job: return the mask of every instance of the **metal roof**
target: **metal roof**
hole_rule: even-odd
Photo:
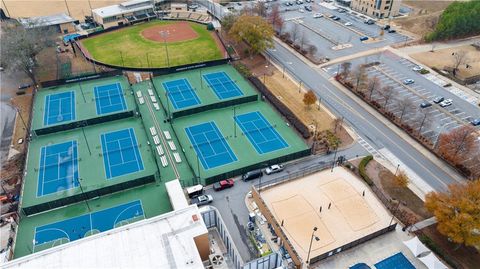
[[[100,8],[94,9],[93,8],[92,12],[103,18],[119,15],[132,12],[144,10],[153,8],[153,3],[149,0],[132,0],[134,1],[130,1],[115,5],[108,6]],[[131,7],[137,5],[143,3],[146,5],[135,7]]]
[[[32,17],[26,18],[19,18],[18,21],[27,28],[32,28],[50,26],[56,25],[73,22],[76,20],[64,13],[60,13],[60,14],[51,15],[47,16]]]

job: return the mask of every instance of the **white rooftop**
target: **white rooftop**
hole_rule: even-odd
[[[207,229],[196,204],[185,208],[114,229],[23,257],[2,265],[3,269],[24,268],[148,268],[167,268],[204,269],[202,262],[193,238],[208,233]]]
[[[25,18],[19,18],[18,21],[27,28],[33,28],[38,27],[51,26],[75,21],[76,20],[64,13],[59,13],[61,14],[57,14],[46,16],[33,17]]]
[[[132,1],[124,2],[120,4],[103,7],[101,8],[93,9],[92,12],[103,18],[112,16],[119,15],[130,12],[134,12],[143,10],[151,8],[153,8],[153,3],[149,0],[134,0]],[[145,4],[137,7],[134,6],[138,4],[143,4],[141,3]]]

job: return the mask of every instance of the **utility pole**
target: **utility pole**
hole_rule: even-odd
[[[9,18],[10,16],[11,18],[10,13],[7,7],[5,2],[3,1],[5,0],[2,0],[3,6],[4,6],[7,13],[7,15]]]
[[[70,15],[71,17],[71,15],[67,2],[67,0],[64,0],[69,17]]]

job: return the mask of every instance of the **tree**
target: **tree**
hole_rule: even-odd
[[[478,152],[478,146],[476,140],[478,139],[478,135],[474,127],[469,125],[464,125],[454,129],[447,133],[443,133],[439,136],[437,144],[438,149],[438,153],[446,159],[456,164],[470,157],[472,153]]]
[[[358,91],[358,89],[361,83],[362,83],[367,79],[366,68],[362,65],[361,65],[357,67],[357,68],[353,73],[355,81],[355,90]]]
[[[422,128],[425,126],[430,126],[432,122],[431,123],[431,119],[432,115],[431,115],[428,110],[425,110],[423,114],[419,120],[420,120],[420,125],[418,131],[418,135],[422,134],[421,133]]]
[[[453,56],[454,71],[458,70],[458,67],[463,64],[466,63],[467,59],[467,52],[463,50],[456,52],[452,54]],[[454,74],[455,76],[455,71]]]
[[[426,195],[425,207],[436,217],[438,223],[437,228],[439,232],[454,242],[459,244],[463,244],[467,246],[476,246],[480,245],[480,193],[480,179],[462,184],[454,184],[449,186],[447,192],[432,192]]]
[[[284,22],[283,18],[280,13],[280,9],[279,4],[274,4],[276,5],[273,5],[272,9],[269,15],[269,19],[272,24],[273,28],[280,34],[282,33]]]
[[[299,45],[300,45],[300,49],[304,49],[303,48],[306,42],[307,44],[308,40],[306,36],[305,31],[302,31],[300,38]]]
[[[262,17],[266,17],[267,13],[267,7],[266,2],[264,2],[258,1],[254,7],[253,10],[255,14]]]
[[[265,52],[269,48],[273,48],[273,29],[271,25],[267,23],[264,19],[258,16],[241,15],[235,22],[229,32],[233,39],[238,42],[245,41],[249,46],[249,52],[250,56],[260,53]]]
[[[369,92],[369,99],[371,100],[374,91],[381,86],[380,81],[380,79],[376,76],[372,78],[368,81],[368,83],[367,88]]]
[[[408,177],[404,171],[400,171],[395,175],[394,176],[393,181],[396,186],[404,188],[408,186],[409,182],[409,178]]]
[[[308,46],[308,52],[311,56],[315,56],[315,55],[317,51],[317,47],[315,45],[311,44]]]
[[[316,103],[317,99],[316,95],[315,94],[312,90],[309,90],[309,91],[305,93],[303,99],[303,103],[307,106],[305,107],[310,108],[310,106]]]
[[[36,88],[38,83],[37,81],[36,72],[39,65],[37,57],[41,51],[48,47],[54,46],[54,39],[55,37],[53,28],[49,29],[40,28],[26,27],[16,23],[2,22],[1,27],[1,36],[2,42],[0,51],[0,56],[1,66],[13,71],[22,71],[30,78],[35,88]]]
[[[235,14],[231,12],[230,12],[222,18],[221,24],[223,29],[228,33],[234,24],[238,17],[239,16]]]
[[[341,73],[340,74],[343,79],[346,79],[350,74],[351,70],[351,66],[352,66],[351,62],[344,62],[340,65],[341,71]]]
[[[409,112],[415,109],[417,109],[416,108],[411,100],[407,98],[404,98],[400,99],[396,99],[396,103],[395,104],[397,107],[401,112],[400,118],[400,122],[402,122],[404,116]]]
[[[386,108],[387,105],[389,100],[392,98],[395,92],[394,93],[394,88],[391,86],[387,86],[389,85],[385,86],[384,86],[380,92],[381,95],[385,100],[383,107]]]
[[[290,33],[293,43],[294,42],[296,41],[300,30],[300,27],[298,23],[294,22],[293,21],[293,25],[291,30]]]

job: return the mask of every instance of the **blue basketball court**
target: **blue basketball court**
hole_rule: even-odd
[[[219,99],[225,99],[244,95],[243,93],[234,81],[232,81],[230,77],[224,72],[216,72],[212,73],[203,75],[204,78],[215,93]]]
[[[109,179],[143,170],[144,168],[142,159],[139,151],[136,137],[133,128],[126,129],[105,133],[101,135],[101,140],[105,171],[106,173],[106,178]]]
[[[235,120],[256,150],[260,154],[268,153],[274,151],[285,148],[289,146],[285,140],[281,136],[260,112],[256,111],[236,116]]]
[[[92,213],[86,214],[35,228],[34,243],[34,247],[40,245],[49,243],[53,246],[59,244],[74,241],[96,233],[107,231],[141,219],[145,219],[143,207],[140,200],[136,200],[131,202],[119,205]]]
[[[182,109],[188,107],[197,105],[201,103],[198,97],[190,84],[187,79],[178,79],[180,80],[175,80],[162,83],[166,91],[166,93],[172,104],[175,109]]]
[[[77,141],[69,141],[62,143],[45,146],[41,148],[39,171],[37,193],[37,197],[77,187],[79,183],[78,180],[79,176],[78,165],[78,156]]]
[[[94,91],[96,104],[96,111],[97,115],[101,115],[116,112],[123,111],[127,109],[125,98],[120,83],[115,83],[113,84],[103,85],[94,87]]]
[[[204,168],[206,170],[228,164],[237,161],[237,158],[213,121],[195,125],[184,129]]]
[[[68,121],[75,120],[75,91],[69,91],[60,93],[52,94],[45,96],[44,124],[46,126]]]
[[[383,260],[379,262],[374,265],[376,269],[415,269],[415,268],[411,263],[404,255],[404,254],[400,252]]]

